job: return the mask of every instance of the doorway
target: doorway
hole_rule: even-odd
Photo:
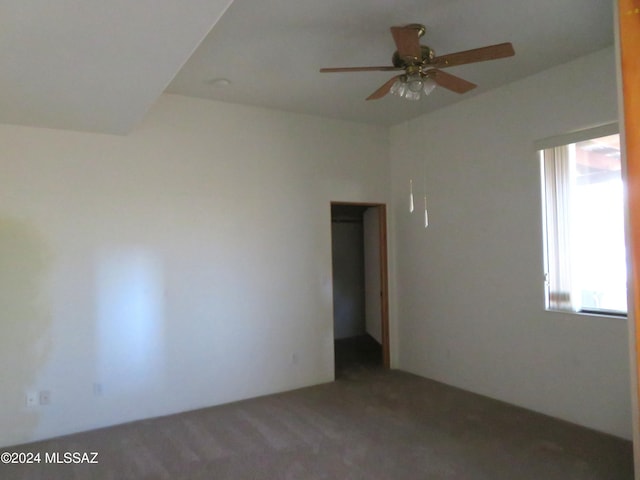
[[[350,370],[356,368],[390,368],[388,324],[387,259],[386,206],[381,204],[331,202],[334,338],[335,372],[337,378],[344,375]]]

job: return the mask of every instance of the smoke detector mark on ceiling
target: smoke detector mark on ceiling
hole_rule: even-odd
[[[225,78],[214,78],[216,79],[209,80],[207,83],[212,86],[219,88],[223,88],[228,86],[231,85],[231,81],[229,79]]]

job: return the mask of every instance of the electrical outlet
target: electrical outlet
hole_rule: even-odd
[[[33,407],[38,405],[38,395],[35,391],[31,391],[26,393],[26,405],[29,407]]]
[[[51,392],[47,390],[43,390],[39,392],[39,404],[42,405],[49,405],[51,402]]]

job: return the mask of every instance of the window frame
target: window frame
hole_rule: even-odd
[[[545,138],[534,142],[535,153],[540,169],[541,215],[542,226],[543,268],[543,290],[545,311],[556,313],[618,318],[627,318],[629,314],[628,285],[627,289],[627,311],[605,310],[595,309],[588,307],[577,310],[563,309],[550,305],[550,298],[548,284],[549,254],[549,241],[547,219],[546,181],[544,171],[544,158],[543,151],[549,149],[616,134],[620,135],[619,127],[617,122],[606,124]],[[624,216],[624,226],[625,250],[628,246],[627,231],[627,213],[625,209]],[[625,188],[625,165],[621,158],[623,188]],[[625,252],[625,259],[629,255]]]

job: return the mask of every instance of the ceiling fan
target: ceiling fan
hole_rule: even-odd
[[[513,56],[515,52],[511,43],[503,43],[444,55],[436,56],[434,50],[429,47],[420,44],[419,39],[424,35],[426,30],[423,24],[410,24],[405,26],[391,27],[391,33],[397,49],[394,53],[392,59],[392,66],[352,67],[336,68],[322,68],[319,72],[353,72],[376,71],[391,71],[404,70],[404,73],[391,78],[369,96],[366,100],[373,100],[381,98],[390,93],[412,100],[420,99],[422,93],[428,94],[438,85],[454,92],[462,94],[476,87],[473,83],[441,70],[443,68]]]

